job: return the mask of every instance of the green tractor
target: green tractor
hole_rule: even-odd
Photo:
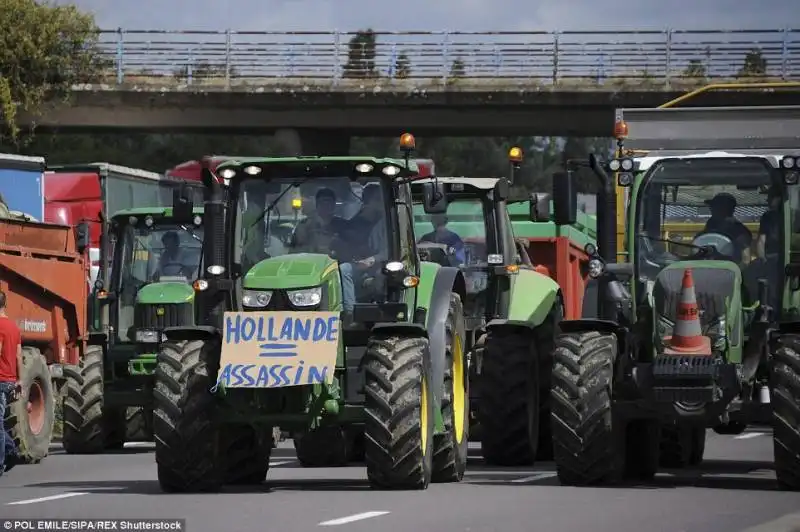
[[[63,446],[68,453],[87,454],[122,447],[126,441],[152,441],[152,418],[154,375],[158,350],[164,328],[193,324],[195,291],[191,283],[197,278],[203,240],[202,209],[194,209],[187,221],[177,221],[172,214],[172,208],[137,208],[120,211],[109,219],[109,244],[113,250],[109,285],[104,287],[102,279],[96,281],[94,294],[97,305],[103,305],[108,309],[109,333],[104,342],[91,342],[78,366],[66,369],[67,392],[64,401],[64,421]]]
[[[417,166],[406,156],[404,160],[363,157],[310,157],[241,159],[223,162],[215,171],[226,184],[218,183],[203,160],[206,235],[200,278],[196,281],[197,325],[165,328],[168,340],[161,345],[156,372],[155,415],[156,458],[160,485],[167,492],[215,491],[225,484],[260,484],[269,470],[271,428],[277,426],[298,437],[306,463],[341,465],[352,455],[352,434],[363,433],[367,477],[371,486],[380,489],[426,489],[430,482],[459,482],[463,477],[467,458],[468,406],[463,309],[465,282],[459,269],[419,260],[415,242],[410,185]],[[298,210],[308,217],[277,243],[272,229],[300,218]],[[429,186],[425,205],[436,211],[443,195],[442,187]],[[401,146],[410,151],[414,138],[404,134]],[[181,204],[187,216],[192,205]]]
[[[797,139],[800,134],[800,106],[780,109],[742,108],[626,109],[621,112],[629,133],[625,147],[647,156],[639,158],[625,156],[602,163],[593,155],[588,164],[603,183],[599,214],[599,251],[592,246],[589,275],[598,282],[598,307],[595,317],[563,321],[555,352],[551,398],[554,456],[559,480],[566,485],[599,485],[626,479],[649,480],[664,466],[701,464],[706,429],[735,424],[766,423],[773,426],[775,470],[781,489],[800,491],[800,437],[797,431],[800,408],[800,248],[792,235],[798,232],[800,202]],[[629,262],[616,264],[615,184],[608,173],[616,172],[616,184],[630,189],[626,236]],[[575,221],[575,184],[571,172],[554,177],[555,219],[563,226]],[[681,213],[689,219],[707,216],[705,227],[689,241],[672,241],[663,235],[665,220]],[[750,218],[761,221],[759,235],[752,235],[744,225]]]
[[[417,247],[424,259],[460,269],[466,281],[466,297],[463,302],[466,325],[472,427],[482,445],[482,454],[488,464],[508,466],[532,464],[535,459],[548,460],[552,458],[549,405],[551,358],[559,322],[563,316],[563,298],[558,284],[549,277],[534,271],[528,254],[520,242],[515,240],[507,208],[510,182],[506,179],[451,177],[416,180],[412,186],[415,197],[415,222],[418,239]],[[446,212],[436,214],[424,213],[425,187],[437,184],[444,186],[447,202]],[[531,203],[530,220],[537,222],[549,221],[549,194]],[[453,246],[454,233],[464,245]]]

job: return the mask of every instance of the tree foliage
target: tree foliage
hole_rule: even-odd
[[[0,0],[0,33],[2,41],[0,48],[0,116],[3,127],[2,136],[18,142],[20,132],[17,121],[20,112],[25,112],[35,116],[41,112],[44,104],[50,100],[59,100],[67,95],[72,85],[78,82],[92,81],[103,68],[96,46],[98,32],[92,15],[79,12],[73,5],[51,5],[31,0]]]
[[[370,78],[376,76],[375,62],[377,43],[376,33],[371,29],[357,31],[348,44],[348,58],[343,70],[343,76],[346,78]]]
[[[743,65],[739,72],[739,77],[758,77],[766,75],[767,67],[767,59],[763,56],[763,52],[759,49],[755,48],[746,54]]]
[[[696,59],[692,59],[682,73],[682,77],[689,78],[695,78],[702,79],[707,77],[707,70],[705,65],[702,60]]]
[[[394,77],[398,79],[405,79],[411,76],[411,62],[409,57],[407,53],[401,52],[397,57],[395,62],[394,69]]]

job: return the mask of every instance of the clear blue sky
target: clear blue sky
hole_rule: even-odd
[[[668,27],[684,29],[761,29],[791,26],[797,22],[798,0],[538,0],[270,0],[94,0],[73,0],[80,8],[94,12],[101,28],[156,29],[320,30],[353,30],[368,27],[378,30],[513,30],[660,29]]]

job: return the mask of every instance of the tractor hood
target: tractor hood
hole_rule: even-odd
[[[691,268],[697,302],[700,312],[700,322],[704,334],[714,337],[724,336],[736,343],[740,333],[742,310],[742,274],[738,265],[729,261],[703,260],[677,262],[669,265],[657,275],[653,288],[652,299],[656,329],[656,335],[660,338],[671,335],[673,326],[676,320],[678,305],[681,295],[684,271]]]
[[[325,277],[335,269],[337,263],[327,255],[321,254],[300,253],[280,256],[266,259],[258,263],[249,270],[244,278],[243,287],[250,289],[287,289],[308,287],[320,285]]]
[[[137,295],[137,303],[142,304],[158,304],[181,303],[188,303],[193,301],[195,291],[192,286],[185,282],[172,282],[158,282],[149,284],[141,288]]]

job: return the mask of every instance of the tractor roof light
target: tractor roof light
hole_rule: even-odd
[[[244,172],[249,175],[253,176],[258,174],[261,173],[262,169],[260,167],[251,165],[244,168]]]
[[[784,172],[784,180],[785,184],[790,185],[797,185],[800,180],[800,171],[796,170],[793,170]]]
[[[792,156],[784,156],[781,161],[781,167],[785,169],[792,169],[797,167],[798,159]]]
[[[410,133],[403,133],[400,137],[399,145],[401,150],[405,152],[411,151],[415,149],[416,145],[415,137]]]
[[[363,174],[371,172],[374,168],[375,167],[371,164],[367,163],[361,163],[355,166],[356,173],[357,172]]]
[[[620,119],[615,122],[614,129],[614,136],[617,140],[621,140],[626,139],[629,134],[629,129],[627,123],[623,120]]]
[[[292,209],[299,210],[302,208],[302,199],[300,198],[293,198],[291,202]]]
[[[517,164],[521,164],[524,156],[523,152],[521,148],[515,146],[510,149],[508,153],[508,158],[511,163]]]
[[[236,174],[236,170],[229,168],[225,168],[219,171],[220,178],[221,177],[224,179],[229,179],[233,178]]]

